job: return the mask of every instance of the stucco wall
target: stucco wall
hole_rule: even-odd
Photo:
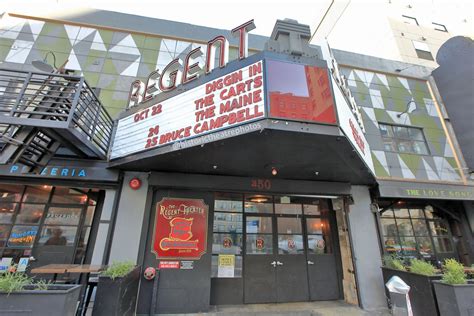
[[[118,205],[116,221],[109,262],[117,261],[130,260],[136,262],[138,258],[143,219],[148,189],[148,173],[125,172],[120,199]],[[129,185],[129,181],[134,177],[138,177],[142,182],[142,186],[137,190],[132,190]]]
[[[371,200],[368,187],[364,186],[352,186],[351,193],[354,200],[354,204],[349,206],[349,223],[353,247],[353,254],[359,290],[360,300],[362,308],[369,311],[382,310],[387,308],[381,268],[382,264],[374,215],[370,209]]]

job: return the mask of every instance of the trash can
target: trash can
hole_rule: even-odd
[[[391,304],[392,311],[392,315],[397,316],[413,316],[413,314],[409,297],[410,286],[405,283],[401,278],[397,276],[393,276],[385,285],[389,292]]]

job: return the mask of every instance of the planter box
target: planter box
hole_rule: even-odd
[[[97,291],[93,307],[92,315],[97,316],[105,315],[109,316],[118,315],[116,316],[134,315],[135,313],[140,276],[140,267],[138,266],[124,277],[112,279],[104,276],[99,276],[99,279],[97,287]]]
[[[433,281],[436,293],[440,315],[443,316],[451,315],[456,316],[469,316],[474,315],[474,280],[470,280],[468,284],[462,285],[451,285],[443,283],[440,281]]]
[[[395,275],[401,278],[404,282],[410,286],[409,296],[413,311],[413,316],[422,315],[439,315],[436,300],[436,298],[433,286],[432,281],[441,279],[441,275],[433,276],[426,276],[405,271],[396,270],[384,267],[382,268],[384,283],[387,283],[390,278]],[[387,297],[389,297],[388,291],[385,286]]]
[[[47,290],[35,290],[34,286],[28,287],[23,291],[19,292],[13,292],[9,294],[5,292],[0,292],[0,315],[12,315],[59,316],[74,316],[80,293],[81,285],[49,285]]]

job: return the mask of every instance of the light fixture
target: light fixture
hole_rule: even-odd
[[[402,115],[408,113],[408,114],[412,112],[409,111],[410,107],[410,104],[413,103],[415,104],[415,109],[413,110],[416,110],[416,104],[414,100],[411,100],[407,103],[405,111],[402,112],[396,115],[398,116],[396,117],[400,118],[401,116]]]
[[[418,65],[413,64],[408,66],[403,68],[399,68],[395,69],[396,70],[394,71],[399,73],[403,71],[412,67],[416,66]]]
[[[278,174],[278,171],[274,166],[271,171],[271,173],[274,177],[275,176]]]
[[[50,73],[54,72],[57,70],[56,63],[56,57],[54,53],[52,51],[48,51],[45,55],[45,56],[43,60],[34,60],[32,63],[33,66],[39,70]],[[50,53],[53,57],[53,66],[52,66],[48,63],[47,58],[49,55]]]
[[[260,195],[256,195],[250,198],[251,203],[252,202],[257,203],[263,203],[268,201],[268,198],[264,196]]]
[[[319,171],[315,171],[315,174],[316,176],[319,175]]]

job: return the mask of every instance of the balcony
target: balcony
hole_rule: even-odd
[[[106,159],[113,129],[113,121],[83,77],[72,76],[54,73],[34,72],[27,72],[0,68],[0,164],[19,163],[29,167],[30,172],[40,172],[60,147],[65,147],[81,158]]]

